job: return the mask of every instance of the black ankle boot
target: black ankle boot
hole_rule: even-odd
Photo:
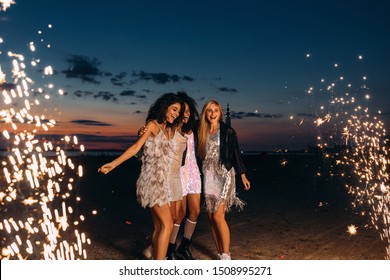
[[[167,257],[166,255],[167,260],[176,260],[176,244],[169,243],[168,249],[167,252]]]
[[[179,246],[177,250],[177,252],[181,255],[182,255],[185,260],[194,260],[193,256],[192,255],[190,250],[190,246],[191,240],[187,239],[188,238],[183,237]]]

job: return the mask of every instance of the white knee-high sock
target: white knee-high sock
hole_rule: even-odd
[[[180,224],[174,224],[174,226],[171,233],[170,237],[170,241],[169,242],[173,244],[177,243],[176,242],[177,236],[180,228]]]
[[[196,226],[197,222],[194,222],[188,219],[186,219],[186,222],[184,228],[184,232],[183,236],[188,239],[191,240],[192,236]]]

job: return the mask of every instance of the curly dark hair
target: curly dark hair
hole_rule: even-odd
[[[194,129],[196,122],[199,118],[199,114],[196,107],[197,105],[196,101],[192,98],[185,92],[183,91],[179,91],[181,92],[177,92],[177,95],[182,102],[187,104],[189,106],[190,112],[190,116],[188,122],[183,124],[182,129],[184,133],[187,133]],[[184,113],[184,108],[183,111]]]
[[[160,124],[162,124],[165,120],[168,107],[175,103],[179,103],[181,105],[181,109],[179,115],[174,121],[173,125],[171,126],[175,126],[181,122],[182,122],[184,111],[184,104],[175,93],[165,93],[154,102],[149,109],[146,121],[147,122],[151,120],[155,120]]]

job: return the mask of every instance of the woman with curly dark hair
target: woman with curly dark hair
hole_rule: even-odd
[[[196,108],[196,101],[184,92],[178,92],[177,95],[181,101],[184,109],[184,114],[181,122],[177,126],[173,137],[170,142],[169,157],[169,169],[168,182],[171,189],[176,189],[178,193],[181,193],[180,201],[171,200],[171,211],[174,224],[170,239],[167,255],[167,260],[186,259],[190,260],[193,259],[189,246],[191,242],[193,232],[194,232],[200,211],[200,202],[201,184],[200,171],[197,162],[195,150],[196,135],[196,131],[195,127],[199,118],[199,115]],[[178,248],[176,250],[176,241],[181,223],[185,216],[187,211],[187,205],[189,212],[184,227],[184,233]],[[152,247],[151,245],[143,251],[145,257],[150,258],[150,254]],[[139,130],[139,135],[141,135],[148,129],[144,127]],[[186,149],[183,155],[183,148]]]
[[[177,95],[184,104],[184,114],[182,122],[177,126],[177,130],[186,137],[186,149],[183,160],[183,163],[180,169],[180,175],[182,187],[183,197],[181,201],[179,211],[174,218],[174,226],[171,234],[169,247],[168,248],[168,259],[185,259],[190,260],[194,259],[191,252],[190,247],[192,236],[196,226],[198,217],[200,213],[200,205],[201,183],[200,171],[197,162],[195,150],[195,145],[196,139],[194,131],[199,115],[196,108],[196,101],[184,92],[178,92]],[[183,236],[180,244],[176,250],[176,240],[182,221],[186,215],[187,209],[188,205],[188,214],[185,223]]]
[[[167,93],[158,98],[150,108],[146,120],[146,131],[141,135],[137,141],[118,157],[111,162],[107,163],[100,167],[98,171],[107,174],[119,165],[133,156],[143,147],[142,163],[141,170],[136,185],[137,200],[144,208],[149,207],[153,216],[154,229],[152,237],[153,251],[153,259],[158,260],[165,259],[168,247],[169,239],[173,226],[173,221],[170,209],[171,192],[167,183],[169,141],[170,137],[169,132],[173,130],[168,127],[175,127],[181,120],[183,113],[183,109],[180,99],[173,93]]]

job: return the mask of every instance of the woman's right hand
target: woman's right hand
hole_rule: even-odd
[[[109,163],[105,164],[98,169],[98,172],[100,172],[104,174],[106,174],[113,170],[115,167],[112,163]]]

